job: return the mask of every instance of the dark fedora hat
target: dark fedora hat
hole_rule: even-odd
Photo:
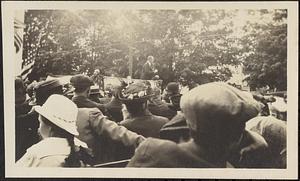
[[[50,95],[55,94],[63,94],[63,86],[59,80],[57,79],[51,79],[53,80],[48,80],[40,82],[34,87],[36,101],[35,103],[39,105],[43,104],[47,99]]]

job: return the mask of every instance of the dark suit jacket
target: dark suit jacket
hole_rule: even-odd
[[[76,96],[78,97],[73,97],[72,100],[77,106],[79,108],[97,108],[105,114],[106,110],[105,109],[104,104],[101,104],[93,101],[86,97],[82,96]]]
[[[152,138],[148,138],[138,147],[136,151],[134,156],[132,157],[130,162],[128,163],[127,167],[145,167],[168,168],[204,168],[215,167],[211,163],[207,162],[192,151],[195,148],[188,148],[191,146],[181,146],[171,141],[156,139]]]
[[[160,116],[156,116],[152,114],[149,112],[148,112],[143,116],[142,116],[131,118],[126,119],[120,122],[120,126],[121,125],[132,131],[144,136],[145,137],[154,137],[159,138],[159,132],[162,126],[168,122],[169,121],[167,118]]]

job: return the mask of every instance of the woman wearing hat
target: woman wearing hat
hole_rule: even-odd
[[[78,135],[76,124],[76,120],[78,112],[78,108],[76,106],[72,101],[65,97],[61,95],[54,94],[49,97],[45,103],[41,106],[36,106],[35,110],[39,115],[40,126],[39,127],[39,133],[42,138],[42,140],[36,144],[30,147],[22,158],[15,163],[19,166],[28,167],[78,167],[81,165],[78,157],[75,151],[74,136]]]
[[[169,121],[167,118],[160,116],[153,115],[148,109],[147,101],[154,95],[152,91],[151,87],[143,82],[137,82],[139,83],[134,83],[130,85],[123,89],[120,93],[119,98],[125,105],[125,110],[122,112],[128,112],[128,116],[123,116],[124,120],[120,122],[120,124],[130,130],[146,137],[159,137],[159,131],[163,125]]]

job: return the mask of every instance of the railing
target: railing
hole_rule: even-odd
[[[130,159],[125,159],[127,160],[122,160],[118,161],[110,162],[99,164],[94,165],[93,167],[99,168],[100,167],[127,167],[125,166],[129,163]]]

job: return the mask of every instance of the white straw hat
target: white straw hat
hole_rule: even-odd
[[[77,130],[76,122],[78,111],[76,104],[71,101],[71,100],[64,96],[56,94],[52,94],[42,106],[36,106],[35,110],[40,114],[59,127],[65,130],[73,135],[79,135],[78,131]]]

